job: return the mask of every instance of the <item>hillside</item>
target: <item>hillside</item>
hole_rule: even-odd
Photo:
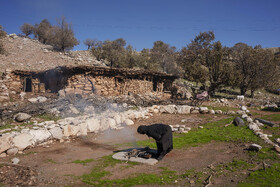
[[[97,61],[90,53],[89,51],[72,51],[65,53],[54,51],[52,46],[43,44],[36,40],[31,39],[18,36],[14,34],[10,34],[3,39],[3,43],[6,53],[5,55],[0,55],[0,72],[2,72],[8,68],[12,70],[20,70],[41,71],[46,70],[60,66],[71,66],[86,65],[105,66],[102,62]]]

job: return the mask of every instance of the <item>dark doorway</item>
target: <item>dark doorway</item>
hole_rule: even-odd
[[[31,78],[25,78],[24,83],[24,90],[22,91],[27,92],[32,92],[32,82]]]
[[[155,91],[156,93],[157,89],[157,80],[153,80],[153,91]]]

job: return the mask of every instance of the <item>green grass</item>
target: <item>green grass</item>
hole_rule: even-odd
[[[118,179],[110,180],[103,177],[110,176],[111,174],[110,172],[105,170],[105,168],[109,166],[112,167],[118,164],[123,162],[118,160],[113,159],[111,155],[103,157],[102,158],[102,159],[98,160],[98,165],[97,165],[92,169],[91,173],[83,175],[80,177],[83,182],[94,186],[123,186],[148,185],[156,185],[172,184],[175,180],[179,178],[179,174],[178,176],[175,171],[168,170],[167,168],[159,168],[163,170],[162,171],[159,175],[155,174],[145,174],[147,173],[133,174],[126,178],[122,179]]]
[[[261,141],[260,140],[257,136],[254,135],[252,131],[245,126],[243,127],[237,127],[233,125],[227,126],[229,127],[223,127],[227,124],[229,123],[234,119],[232,118],[226,118],[228,119],[224,119],[217,121],[208,123],[203,125],[204,129],[193,129],[186,134],[181,134],[178,136],[174,136],[173,141],[173,147],[177,149],[190,147],[193,146],[199,146],[199,145],[208,143],[212,141],[223,142],[253,142],[257,143]],[[138,145],[143,146],[148,146],[154,148],[156,148],[156,143],[152,140],[147,140],[143,141],[137,142]]]
[[[41,115],[36,116],[36,117],[41,119],[43,121],[57,121],[61,118],[50,114],[43,114]]]
[[[250,157],[253,157],[256,161],[269,160],[279,160],[279,156],[278,155],[273,149],[274,148],[268,147],[263,147],[260,151],[256,152],[254,151],[250,151],[249,153]]]
[[[224,112],[233,111],[237,111],[238,109],[238,108],[223,106],[206,106],[205,104],[205,108],[206,107],[210,110],[220,110]]]
[[[251,173],[250,174],[246,179],[245,181],[238,184],[238,186],[243,187],[253,187],[266,186],[273,187],[280,186],[280,163],[275,163],[277,164],[273,164],[270,168],[262,169],[256,171]]]
[[[79,164],[86,165],[86,164],[94,161],[94,159],[87,159],[85,160],[76,160],[71,163],[74,163]]]
[[[241,160],[233,160],[233,161],[228,164],[227,164],[225,169],[230,171],[233,172],[239,171],[241,170],[245,170],[251,168],[255,166],[254,164],[249,164],[248,162]]]
[[[266,107],[261,110],[263,111],[267,111],[276,112],[280,112],[280,107],[276,108],[268,108]]]
[[[265,115],[261,117],[263,119],[273,121],[280,121],[280,114],[272,114],[270,115]]]
[[[11,129],[16,126],[9,124],[5,124],[7,125],[0,126],[0,130],[8,129],[9,128]]]

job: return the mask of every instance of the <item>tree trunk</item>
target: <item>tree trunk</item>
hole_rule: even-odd
[[[254,96],[255,90],[251,90],[251,94],[250,97],[253,98],[254,98]]]
[[[240,90],[240,94],[243,95],[245,95],[247,90],[248,89],[244,86],[241,86]]]

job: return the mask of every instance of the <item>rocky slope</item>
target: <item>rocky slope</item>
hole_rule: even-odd
[[[54,68],[58,66],[67,66],[88,65],[105,66],[102,62],[97,61],[90,53],[89,51],[70,51],[65,53],[54,51],[52,46],[43,44],[36,40],[31,39],[17,36],[16,34],[11,34],[4,37],[3,42],[4,48],[6,52],[4,55],[0,55],[0,72],[2,72],[8,68],[12,70],[23,70],[38,71],[42,71]]]

